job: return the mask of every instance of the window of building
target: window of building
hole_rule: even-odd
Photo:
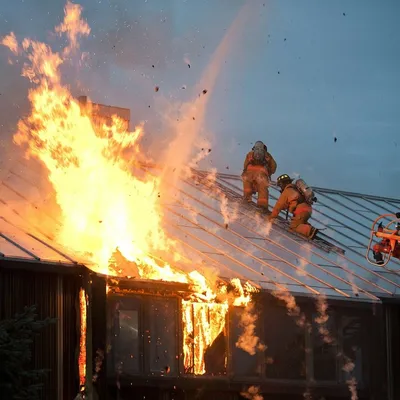
[[[178,370],[178,345],[177,314],[178,310],[176,298],[149,296],[129,295],[109,297],[108,330],[108,342],[110,351],[108,353],[108,373],[114,375],[135,375],[143,373],[164,374],[176,374]]]
[[[318,381],[338,381],[338,350],[337,339],[338,337],[337,332],[338,332],[334,313],[330,312],[326,321],[321,322],[317,313],[312,316],[313,320],[312,331],[313,357],[313,361],[314,379]]]
[[[355,316],[342,316],[341,321],[341,331],[343,355],[342,370],[342,378],[344,382],[354,377],[359,385],[362,384],[363,368],[364,359],[362,327],[362,318]]]
[[[244,332],[241,322],[244,315],[245,309],[241,307],[236,307],[232,309],[231,316],[231,330],[232,342],[231,346],[232,350],[232,365],[233,371],[236,376],[251,377],[260,376],[261,372],[263,355],[257,352],[253,356],[241,348],[237,347],[236,344],[239,338]],[[259,323],[255,322],[256,327],[255,330],[255,335],[260,337]]]
[[[135,373],[139,372],[140,368],[139,332],[139,310],[119,310],[119,335],[118,348],[123,366],[122,367],[124,372],[129,373]]]
[[[108,330],[109,328],[109,344],[111,348],[108,359],[109,361],[109,371],[113,373],[132,375],[140,373],[142,369],[141,355],[142,349],[142,342],[140,318],[142,305],[139,298],[131,297],[121,297],[110,303]]]
[[[177,372],[178,363],[177,338],[177,303],[176,299],[160,298],[149,298],[148,305],[148,329],[146,332],[146,340],[148,344],[149,352],[149,368],[150,372],[165,374],[173,374]]]
[[[266,378],[269,379],[306,380],[305,328],[297,325],[295,319],[287,314],[286,308],[272,303],[265,308],[264,315],[264,327],[263,338],[268,350],[264,351]]]

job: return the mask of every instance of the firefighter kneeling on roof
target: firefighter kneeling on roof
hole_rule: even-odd
[[[261,141],[257,141],[251,151],[247,155],[244,162],[244,167],[242,175],[244,195],[244,201],[250,203],[252,202],[252,194],[258,192],[257,206],[261,208],[264,212],[268,212],[268,202],[269,194],[268,189],[270,181],[271,175],[275,173],[277,168],[277,164],[271,155],[267,150],[267,146]]]
[[[292,184],[293,180],[286,173],[277,178],[277,184],[280,188],[281,194],[268,219],[272,224],[282,210],[287,210],[293,214],[290,224],[289,229],[310,239],[314,239],[318,231],[319,230],[308,223],[308,221],[312,214],[312,203],[316,200],[311,189],[306,185],[304,181],[300,179],[294,184]]]

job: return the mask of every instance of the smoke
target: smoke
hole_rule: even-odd
[[[328,308],[328,304],[325,296],[319,295],[316,302],[317,316],[314,321],[319,325],[318,330],[319,334],[321,335],[322,339],[326,344],[333,345],[337,343],[337,340],[333,334],[333,333],[328,330],[327,323],[329,319]],[[350,374],[354,371],[355,365],[353,361],[343,353],[338,353],[336,357],[342,357],[345,362],[342,370]],[[357,381],[354,376],[346,381],[348,387],[351,394],[351,400],[358,400],[357,389]]]
[[[353,376],[351,379],[347,381],[348,386],[351,396],[351,400],[358,400],[357,387],[357,382],[355,378]]]
[[[205,135],[205,119],[207,106],[215,87],[224,62],[233,45],[237,46],[241,34],[250,15],[250,4],[248,1],[242,8],[226,33],[223,39],[215,51],[202,77],[198,83],[194,88],[192,95],[192,99],[185,103],[176,106],[177,112],[173,113],[174,118],[167,117],[167,132],[173,132],[173,138],[169,143],[167,150],[161,157],[163,164],[172,167],[173,170],[184,171],[189,166],[195,167],[199,161],[206,157],[212,150],[211,144]],[[198,153],[193,155],[194,150]],[[172,115],[169,111],[168,116]]]
[[[230,223],[234,222],[238,218],[239,208],[238,203],[228,204],[228,199],[225,193],[221,190],[215,185],[217,177],[217,168],[212,168],[210,172],[206,176],[202,183],[209,187],[214,195],[219,198],[220,202],[219,201],[220,210],[224,220],[224,224],[226,229],[228,228]]]
[[[336,258],[336,263],[342,267],[346,272],[346,276],[347,276],[353,292],[357,297],[359,294],[359,290],[355,282],[353,274],[349,273],[350,269],[346,260],[345,260],[338,255]]]
[[[320,295],[317,299],[316,304],[316,308],[318,313],[316,319],[315,317],[315,322],[319,325],[318,330],[319,334],[321,335],[324,342],[328,344],[334,344],[336,339],[332,336],[327,327],[327,323],[329,319],[329,316],[327,312],[328,308],[328,303],[327,305],[326,296]]]
[[[308,263],[306,259],[302,258],[300,258],[299,260],[298,258],[298,263],[301,268],[296,270],[296,274],[300,276],[307,276],[307,267]]]
[[[241,314],[240,318],[239,327],[243,328],[243,332],[239,337],[237,343],[236,341],[236,346],[251,355],[255,355],[257,351],[265,351],[267,347],[261,343],[260,339],[255,333],[256,327],[256,323],[258,316],[255,311],[253,303],[248,303]]]
[[[268,220],[266,224],[264,219],[263,221],[257,214],[257,224],[258,226],[262,225],[261,226],[260,233],[261,233],[265,236],[269,236],[272,227],[272,223],[269,221]],[[260,220],[261,222],[261,224],[260,225]]]
[[[239,204],[235,203],[228,204],[228,199],[224,192],[222,192],[219,188],[215,187],[214,190],[219,198],[220,200],[220,209],[224,219],[224,224],[226,229],[228,228],[230,223],[232,223],[238,219],[239,215]]]
[[[259,389],[261,388],[255,386],[251,386],[249,387],[240,393],[240,395],[249,400],[262,400],[264,399],[262,395],[259,393]]]
[[[198,162],[207,156],[212,150],[211,144],[204,135],[206,111],[209,100],[215,88],[218,77],[230,49],[239,42],[240,34],[243,30],[250,13],[250,2],[247,2],[242,8],[226,33],[223,39],[213,54],[212,58],[199,82],[194,88],[192,95],[192,99],[185,103],[179,104],[175,106],[176,112],[172,114],[170,109],[166,117],[166,132],[173,132],[173,139],[169,141],[167,151],[161,156],[162,164],[180,172],[191,166],[196,166]],[[193,155],[193,149],[197,150],[197,154]],[[173,175],[175,180],[177,175]]]
[[[296,301],[294,297],[287,288],[283,288],[271,293],[278,299],[284,302],[288,311],[288,315],[294,317],[296,324],[300,327],[304,327],[306,322],[306,316],[301,312],[300,308],[296,303]]]

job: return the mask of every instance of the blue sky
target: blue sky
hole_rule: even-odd
[[[398,22],[400,3],[395,0],[338,0],[334,1],[308,0],[249,0],[253,12],[245,27],[235,39],[219,73],[217,83],[208,94],[207,114],[203,128],[204,134],[213,140],[211,157],[203,163],[202,167],[216,167],[223,172],[240,173],[244,156],[256,140],[264,140],[278,163],[278,173],[299,173],[311,185],[396,197],[400,197],[398,151],[400,143],[400,55],[399,51],[400,29]],[[212,56],[244,2],[240,0],[104,0],[100,2],[86,0],[80,2],[92,31],[91,37],[82,42],[83,49],[90,52],[89,65],[83,70],[71,68],[65,71],[65,81],[71,84],[74,93],[78,94],[84,89],[96,101],[131,108],[133,122],[146,121],[147,145],[149,149],[163,138],[160,97],[175,102],[190,100],[193,86],[198,83]],[[0,7],[0,36],[14,30],[18,38],[28,36],[59,45],[48,33],[62,20],[64,2],[57,0],[27,0],[10,2]],[[7,64],[8,51],[0,48],[0,120],[2,140],[6,142],[18,118],[26,112],[28,83],[19,76],[19,70]],[[153,92],[156,85],[160,86],[159,93]],[[190,69],[184,61],[190,60]]]

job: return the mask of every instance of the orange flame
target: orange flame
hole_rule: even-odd
[[[170,266],[161,267],[148,255],[153,250],[166,250],[173,244],[164,234],[161,228],[161,213],[157,198],[159,183],[157,178],[148,176],[145,181],[132,176],[129,163],[118,157],[122,150],[136,146],[143,129],[139,127],[133,133],[119,129],[119,120],[114,118],[112,127],[97,135],[88,115],[82,113],[80,105],[61,82],[59,68],[64,61],[60,54],[54,52],[45,44],[25,39],[22,44],[31,63],[24,67],[23,74],[39,86],[28,93],[33,110],[27,119],[19,122],[14,141],[19,145],[28,145],[27,155],[39,158],[46,166],[49,172],[49,178],[56,192],[56,199],[62,211],[62,228],[57,234],[57,241],[76,252],[89,256],[103,274],[116,273],[108,268],[112,254],[117,248],[127,260],[147,267],[139,271],[142,277],[187,282],[186,275],[173,271]],[[80,19],[80,6],[67,3],[64,22],[55,30],[66,33],[69,40],[68,53],[77,46],[77,36],[90,32],[88,25]]]
[[[176,260],[181,260],[177,244],[166,235],[162,228],[163,213],[157,197],[161,187],[161,178],[150,175],[140,176],[133,173],[133,163],[120,155],[126,150],[135,157],[140,157],[139,141],[143,133],[142,126],[138,127],[132,132],[127,132],[124,122],[114,116],[110,125],[94,123],[90,107],[82,107],[62,82],[60,68],[79,47],[79,38],[90,34],[90,27],[81,17],[82,9],[80,5],[66,2],[64,21],[54,29],[57,34],[66,36],[68,43],[61,52],[53,52],[49,45],[26,38],[20,46],[13,32],[0,41],[16,55],[23,51],[30,62],[23,66],[22,75],[26,77],[35,85],[28,93],[32,111],[27,118],[19,121],[14,140],[16,144],[27,148],[25,156],[38,158],[47,168],[49,180],[55,190],[57,203],[61,212],[61,227],[55,231],[56,242],[93,262],[92,270],[109,275],[136,276],[140,278],[189,283],[196,292],[191,300],[183,302],[185,366],[193,365],[193,374],[204,374],[204,351],[224,329],[228,305],[247,305],[254,288],[248,282],[243,288],[240,280],[233,280],[232,284],[236,291],[233,302],[226,289],[216,290],[216,285],[196,270],[185,273],[159,260],[156,253],[167,252]],[[80,293],[81,331],[79,365],[79,374],[82,385],[86,379],[86,302],[84,289]]]
[[[18,42],[14,33],[12,31],[10,34],[5,36],[1,41],[0,43],[5,46],[9,48],[14,54],[18,54],[19,50]]]
[[[56,33],[59,33],[60,37],[64,32],[67,36],[70,44],[64,50],[64,55],[67,55],[71,52],[79,48],[79,43],[78,39],[80,35],[90,35],[90,28],[88,24],[84,21],[81,18],[82,7],[80,5],[71,3],[68,0],[64,10],[65,14],[64,21],[60,25],[55,28]]]

